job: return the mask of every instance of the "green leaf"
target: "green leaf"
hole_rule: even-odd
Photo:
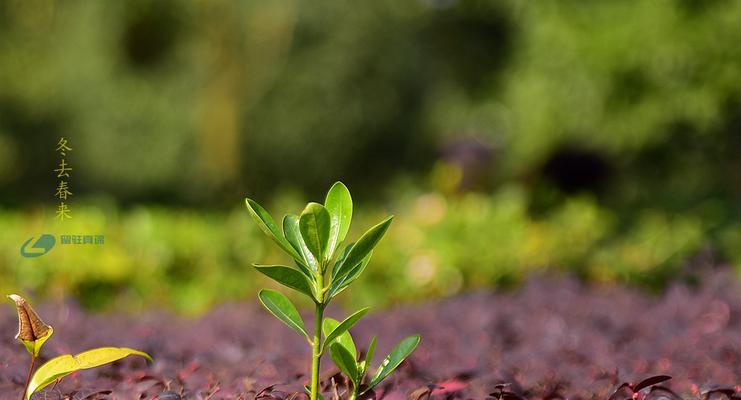
[[[328,251],[330,258],[339,245],[345,238],[349,230],[352,218],[353,205],[350,193],[346,186],[341,182],[337,182],[330,188],[325,200],[325,206],[330,215],[331,222],[328,247]]]
[[[350,329],[368,312],[369,308],[363,308],[348,317],[333,329],[329,334],[325,333],[326,338],[322,348],[325,348],[333,343],[333,341],[342,335],[348,333],[349,329]],[[354,358],[358,357],[356,351],[351,351]],[[352,349],[354,350],[354,344]]]
[[[352,247],[339,268],[335,278],[336,279],[342,278],[346,275],[370,253],[384,235],[391,223],[393,217],[390,217],[368,230]]]
[[[330,215],[324,206],[314,202],[308,204],[301,214],[299,221],[299,226],[301,234],[309,250],[316,258],[319,262],[324,261],[328,243],[330,228]]]
[[[358,377],[358,370],[356,361],[348,351],[342,345],[335,343],[330,346],[330,355],[333,361],[341,371],[347,375],[347,377],[357,385]]]
[[[348,332],[368,311],[368,306],[356,312],[348,317],[333,330],[329,334],[324,342],[324,348],[325,348],[341,335]],[[352,356],[357,357],[357,352]]]
[[[346,331],[340,335],[335,339],[335,343],[342,345],[355,358],[357,358],[357,352],[355,344],[349,331]],[[334,319],[330,318],[325,318],[323,322],[322,328],[325,338],[340,325],[340,322]],[[327,346],[331,344],[325,340],[324,346]]]
[[[354,242],[347,245],[338,259],[333,266],[331,276],[331,280],[334,280],[337,274],[344,263],[344,261],[351,250],[355,243]]]
[[[362,369],[366,372],[368,367],[373,361],[374,355],[377,342],[377,338],[375,335],[371,340],[369,345],[367,351],[363,364],[364,368]]]
[[[416,335],[405,338],[401,341],[382,362],[377,372],[366,389],[366,391],[376,386],[397,368],[415,349],[420,341],[420,335]]]
[[[274,280],[288,287],[305,294],[314,300],[315,297],[312,289],[313,285],[302,272],[291,267],[279,265],[256,265],[253,266],[260,272]]]
[[[299,224],[299,217],[293,214],[289,214],[283,217],[283,229],[285,236],[288,241],[302,257],[297,262],[304,264],[314,270],[315,272],[319,270],[319,264],[317,260],[309,250],[301,236]],[[313,275],[306,268],[305,272],[313,279]]]
[[[42,389],[48,385],[72,373],[80,370],[92,368],[116,361],[131,355],[138,355],[144,357],[150,361],[153,361],[149,355],[143,352],[128,348],[104,347],[86,351],[75,356],[67,354],[52,359],[38,368],[31,379],[29,385],[26,395],[26,399],[30,399],[32,394]]]
[[[254,220],[263,232],[274,240],[283,250],[296,259],[301,259],[300,255],[295,250],[282,234],[273,219],[267,211],[257,203],[248,198],[245,201],[249,212]]]
[[[354,267],[350,272],[343,276],[339,278],[333,278],[333,279],[330,285],[329,294],[329,298],[333,298],[349,286],[354,280],[358,279],[363,272],[367,266],[372,256],[372,252],[370,252],[361,263]]]
[[[309,337],[306,331],[303,321],[294,305],[290,301],[289,299],[279,292],[267,289],[264,289],[259,292],[259,298],[261,302],[272,314],[291,328],[303,335],[308,339]]]

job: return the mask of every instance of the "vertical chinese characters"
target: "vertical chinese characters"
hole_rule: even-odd
[[[70,173],[72,169],[70,165],[66,160],[67,153],[73,150],[69,145],[68,139],[61,137],[56,146],[56,151],[60,156],[60,161],[57,169],[54,170],[59,181],[56,189],[55,196],[59,201],[59,202],[56,212],[56,218],[63,220],[71,218],[71,210],[67,201],[72,194],[69,183],[70,177]]]

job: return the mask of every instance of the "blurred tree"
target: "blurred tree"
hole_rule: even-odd
[[[266,3],[211,1],[186,1],[101,3],[74,1],[5,1],[0,7],[0,183],[3,204],[50,200],[50,145],[62,134],[77,143],[78,193],[106,192],[125,203],[142,201],[222,206],[247,192],[267,194],[285,185],[305,190],[342,178],[359,191],[380,186],[401,176],[425,174],[438,159],[449,156],[448,144],[461,140],[479,143],[491,153],[477,166],[480,183],[465,186],[492,191],[511,181],[524,181],[530,188],[535,210],[545,211],[578,192],[595,192],[606,206],[628,209],[651,198],[689,207],[696,199],[714,192],[727,204],[738,200],[735,175],[725,172],[737,165],[733,158],[741,92],[741,33],[741,4],[724,1],[699,2],[690,0],[575,2],[537,2],[457,0],[382,1],[353,4],[328,0],[306,3],[289,0]],[[670,174],[692,184],[656,185]]]

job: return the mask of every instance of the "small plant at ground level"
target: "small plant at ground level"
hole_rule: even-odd
[[[149,355],[143,352],[127,348],[106,347],[89,350],[78,354],[74,356],[67,354],[56,357],[43,364],[34,372],[34,368],[40,352],[44,344],[53,334],[53,328],[42,321],[36,312],[24,298],[15,294],[7,296],[16,303],[19,322],[19,329],[16,338],[24,345],[31,356],[31,361],[24,389],[19,398],[29,400],[32,394],[76,371],[92,368],[116,361],[130,355],[140,355],[153,362]]]
[[[355,373],[349,376],[352,382],[357,382],[353,390],[353,398],[359,392],[361,379],[357,370],[361,364],[364,376],[371,357],[358,364],[357,354],[340,343],[348,343],[348,331],[364,316],[368,309],[361,309],[340,322],[324,318],[323,314],[328,303],[361,275],[371,258],[372,251],[390,226],[391,216],[370,229],[355,242],[348,244],[343,251],[339,251],[350,227],[353,206],[349,191],[342,182],[337,182],[329,190],[324,205],[312,202],[307,205],[300,216],[288,214],[282,219],[282,231],[267,211],[256,202],[248,198],[245,203],[251,215],[262,231],[295,261],[296,267],[277,265],[254,265],[257,270],[274,280],[309,297],[315,303],[315,322],[313,335],[309,334],[295,306],[280,292],[265,289],[259,292],[260,301],[275,317],[306,338],[312,348],[311,384],[308,389],[311,400],[323,398],[319,392],[319,372],[321,356],[327,351],[336,354],[331,357],[346,374],[355,368]],[[415,336],[404,340],[384,362],[371,382],[376,384],[386,377],[413,351],[420,338]]]

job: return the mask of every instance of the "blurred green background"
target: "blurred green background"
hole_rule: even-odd
[[[395,222],[349,301],[376,306],[450,295],[481,286],[510,287],[537,270],[568,271],[591,283],[627,282],[658,290],[670,279],[686,279],[705,264],[741,265],[741,2],[723,0],[501,1],[432,0],[352,2],[96,1],[8,0],[0,3],[0,289],[54,299],[75,298],[90,309],[164,307],[197,314],[220,302],[253,297],[256,287],[269,284],[249,267],[252,262],[288,262],[256,229],[241,201],[247,195],[267,205],[274,215],[299,211],[306,200],[319,201],[334,180],[348,184],[358,208],[352,232],[357,235],[386,214],[396,214]],[[18,251],[25,239],[42,234],[105,234],[105,246],[59,246],[40,258],[22,258]],[[70,139],[72,220],[55,220],[58,155],[54,147],[61,136]]]

